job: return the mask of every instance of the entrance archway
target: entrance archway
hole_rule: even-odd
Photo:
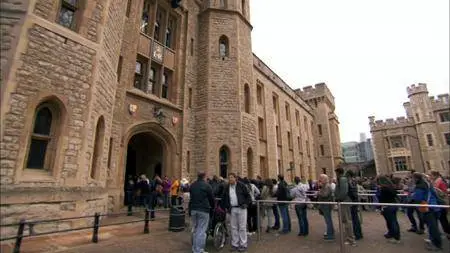
[[[126,178],[130,177],[135,177],[144,174],[149,178],[153,178],[157,175],[162,176],[163,170],[163,161],[164,155],[163,146],[160,140],[156,139],[151,133],[145,132],[143,133],[139,133],[135,135],[129,140],[127,148],[126,169],[126,173],[125,171]]]

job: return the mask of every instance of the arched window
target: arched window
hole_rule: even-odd
[[[102,162],[102,156],[105,126],[104,118],[102,115],[98,120],[95,132],[94,147],[93,155],[90,173],[90,177],[96,180],[99,176],[99,168],[101,168]]]
[[[229,42],[228,38],[224,35],[222,35],[219,40],[219,53],[220,57],[228,57],[229,55]]]
[[[230,156],[229,158],[229,151],[228,147],[224,146],[223,145],[220,149],[219,153],[220,171],[220,176],[224,178],[226,178],[228,175],[229,163]]]
[[[250,85],[246,84],[244,86],[244,104],[245,102],[244,106],[245,110],[246,113],[250,113],[250,91],[249,86]]]
[[[33,130],[31,134],[27,159],[26,168],[30,169],[51,170],[52,168],[56,150],[61,116],[61,111],[59,106],[54,103],[48,102],[44,102],[37,107],[34,118]]]
[[[253,168],[253,153],[251,148],[248,148],[247,153],[247,174],[249,178],[253,178],[254,177]]]

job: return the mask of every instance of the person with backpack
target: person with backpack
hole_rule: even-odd
[[[441,208],[422,206],[417,209],[423,214],[424,220],[428,228],[428,232],[429,238],[426,242],[426,248],[430,251],[437,251],[442,250],[442,240],[437,221],[441,210]],[[433,187],[432,183],[427,181],[426,176],[421,173],[417,172],[413,174],[413,179],[416,185],[415,190],[413,196],[415,203],[425,204],[432,205],[437,205],[437,199],[436,192]]]
[[[354,233],[355,240],[359,240],[363,239],[363,237],[360,220],[359,217],[359,209],[357,205],[352,205],[350,208],[350,212],[352,221],[353,235]],[[352,202],[358,202],[359,197],[358,196],[358,186],[353,171],[349,170],[346,173],[346,174],[348,181],[348,195]]]
[[[335,170],[337,181],[336,187],[334,195],[336,202],[351,202],[349,195],[349,183],[347,178],[344,174],[344,169],[341,167],[337,167]],[[355,241],[353,236],[352,225],[349,221],[351,216],[350,206],[346,205],[341,205],[341,216],[342,222],[344,226],[345,244],[355,246]]]
[[[285,180],[284,181],[284,176],[280,174],[279,176],[278,174],[278,188],[276,193],[278,202],[279,201],[291,201],[292,199],[290,196],[290,192],[288,188],[288,186]],[[283,227],[281,233],[282,234],[286,234],[290,232],[291,230],[291,226],[289,214],[289,204],[285,203],[280,203],[278,204],[280,212],[280,213],[283,223]]]
[[[434,170],[430,172],[430,178],[431,180],[437,195],[437,200],[438,204],[443,205],[449,205],[449,198],[447,193],[448,189],[449,188],[447,183],[443,178],[439,172]],[[447,234],[447,238],[450,239],[450,227],[449,222],[447,217],[448,215],[448,209],[446,208],[442,208],[440,212],[439,218],[443,231]]]

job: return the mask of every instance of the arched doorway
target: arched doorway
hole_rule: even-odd
[[[220,176],[224,178],[227,178],[228,174],[230,159],[229,155],[229,151],[228,147],[224,146],[223,145],[220,149],[219,153],[220,171]]]
[[[142,133],[139,133],[131,137],[128,143],[127,149],[126,166],[126,170],[125,174],[127,179],[129,176],[135,177],[144,174],[149,178],[152,178],[156,175],[162,176],[162,173],[164,173],[163,164],[163,160],[164,156],[163,147],[161,141],[150,133],[146,132]]]

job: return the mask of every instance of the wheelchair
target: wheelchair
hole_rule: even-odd
[[[211,238],[212,239],[214,248],[218,251],[224,248],[227,242],[229,236],[226,224],[226,211],[220,207],[219,203],[220,199],[216,199],[215,203],[215,207],[211,213],[210,218],[209,226],[207,231],[206,239]],[[193,228],[191,228],[191,241],[193,244]]]

